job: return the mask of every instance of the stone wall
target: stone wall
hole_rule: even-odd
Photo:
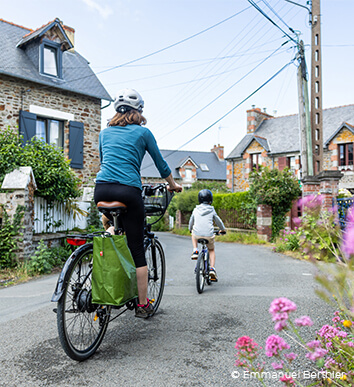
[[[71,92],[40,85],[35,83],[3,75],[0,75],[0,131],[8,126],[18,133],[19,121],[19,114],[20,110],[30,111],[30,105],[34,105],[40,107],[53,109],[60,112],[72,114],[74,117],[74,121],[84,122],[84,154],[83,169],[73,169],[82,180],[84,186],[92,186],[94,178],[99,169],[98,137],[101,129],[101,99],[86,96]],[[64,154],[68,157],[69,147],[69,120],[64,121]]]

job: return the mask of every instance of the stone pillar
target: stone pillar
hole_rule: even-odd
[[[332,208],[333,199],[335,199],[338,195],[338,189],[339,181],[343,175],[340,171],[325,170],[317,174],[319,175],[306,177],[302,182],[303,184],[303,196],[314,194],[321,194],[324,199],[322,204],[322,208],[328,210]]]
[[[6,175],[2,184],[1,189],[7,191],[0,194],[0,203],[5,205],[5,209],[12,220],[18,206],[25,206],[22,227],[19,232],[23,234],[22,238],[18,238],[18,248],[16,252],[18,260],[22,260],[31,256],[33,248],[34,211],[34,192],[36,189],[36,184],[31,167],[21,167]]]
[[[182,214],[180,210],[177,210],[176,213],[176,228],[181,228],[182,222]]]
[[[320,172],[317,176],[320,183],[320,192],[323,197],[324,195],[323,207],[326,209],[331,209],[333,205],[333,200],[338,196],[339,186],[339,181],[343,175],[340,171],[325,170]]]
[[[257,206],[257,234],[259,238],[268,241],[271,239],[272,235],[272,207],[268,205],[263,204]]]

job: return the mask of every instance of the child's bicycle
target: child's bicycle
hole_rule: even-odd
[[[211,285],[212,281],[210,278],[210,262],[208,246],[208,240],[203,238],[198,239],[198,243],[201,244],[201,249],[199,249],[199,253],[195,269],[196,281],[196,285],[198,293],[200,294],[203,292],[205,283],[208,285]],[[224,234],[220,230],[214,232],[215,235]]]
[[[71,255],[65,264],[59,276],[51,302],[57,302],[57,306],[54,310],[57,314],[57,323],[60,342],[67,355],[74,360],[82,361],[87,359],[95,353],[103,339],[109,323],[128,310],[136,310],[137,300],[129,301],[124,306],[98,305],[92,303],[91,285],[92,281],[93,237],[105,236],[108,232],[97,232],[88,234],[74,235],[67,237],[67,242],[72,245],[79,246]],[[143,185],[143,195],[145,211],[144,243],[145,253],[148,269],[148,297],[153,303],[154,310],[152,314],[156,313],[162,298],[165,280],[165,260],[163,248],[156,236],[151,230],[151,226],[163,217],[173,194],[167,190],[167,184],[160,184],[155,186]],[[124,233],[119,217],[122,212],[126,211],[126,205],[119,202],[100,202],[97,207],[103,213],[113,217],[115,233],[119,235]],[[148,224],[146,217],[151,215],[159,216],[156,222]],[[112,317],[113,310],[118,313]]]

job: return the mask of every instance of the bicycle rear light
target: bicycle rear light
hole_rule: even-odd
[[[68,244],[75,246],[81,246],[85,244],[86,242],[86,238],[81,238],[83,237],[78,238],[72,237],[67,237],[66,239]]]

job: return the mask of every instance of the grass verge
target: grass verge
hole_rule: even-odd
[[[267,245],[271,246],[272,244],[258,238],[256,233],[249,233],[231,232],[227,232],[227,234],[218,236],[217,235],[215,240],[219,242],[230,242],[246,244],[253,245]],[[188,228],[178,228],[180,229],[175,229],[171,231],[175,234],[187,236],[191,236],[190,232],[189,232]]]

